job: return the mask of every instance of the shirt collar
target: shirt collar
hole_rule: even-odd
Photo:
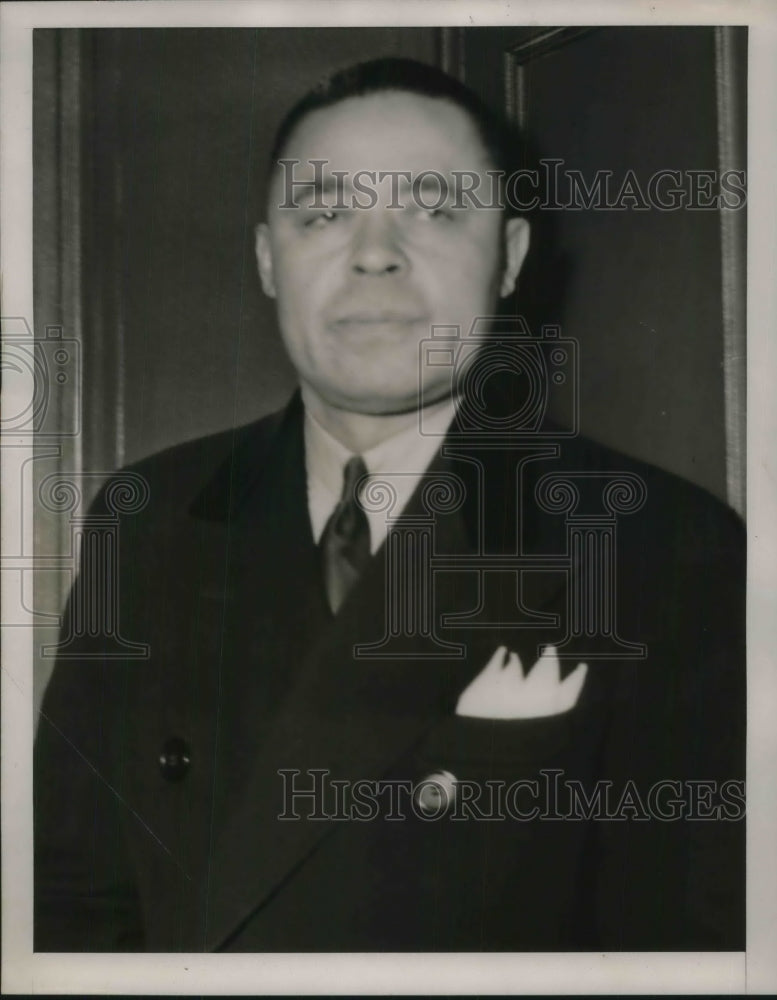
[[[400,515],[415,490],[421,476],[429,466],[454,418],[458,401],[449,398],[424,409],[422,433],[420,416],[407,427],[362,455],[371,477],[387,476],[396,495],[391,517]],[[318,541],[328,519],[340,498],[343,486],[343,468],[352,454],[325,429],[306,408],[304,430],[308,504],[314,540]],[[385,513],[367,510],[371,536],[371,548],[374,553],[385,538],[388,527]]]

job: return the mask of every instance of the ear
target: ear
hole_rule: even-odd
[[[504,259],[504,270],[500,290],[500,296],[505,297],[514,291],[517,279],[523,265],[530,244],[530,227],[527,220],[520,217],[507,219],[504,229],[505,250]]]
[[[266,223],[259,223],[255,229],[255,250],[259,274],[263,290],[268,297],[276,298],[276,291],[274,279],[272,249],[269,228]]]

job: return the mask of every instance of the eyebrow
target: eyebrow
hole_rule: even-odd
[[[307,206],[320,201],[324,196],[354,193],[364,193],[352,186],[349,176],[336,177],[328,174],[322,179],[317,177],[304,180],[300,178],[296,181],[300,189],[297,194],[297,201]],[[368,183],[373,190],[378,190],[382,185],[393,188],[391,173],[399,173],[399,192],[403,194],[411,191],[415,182],[412,175],[410,181],[403,175],[407,171],[383,171],[384,175],[381,179],[378,175],[381,171],[364,169],[357,171],[349,171],[347,174],[374,175],[375,179],[370,176]],[[424,193],[443,194],[448,198],[452,181],[440,170],[442,182],[435,176],[424,176],[419,185],[419,190]]]
[[[318,178],[306,180],[298,179],[299,190],[295,193],[298,203],[307,205],[319,203],[324,196],[332,195],[337,196],[338,192],[346,192],[350,186],[345,178],[336,178],[329,175],[322,181]]]

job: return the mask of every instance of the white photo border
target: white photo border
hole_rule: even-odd
[[[764,993],[777,989],[777,850],[777,725],[777,675],[774,652],[777,646],[777,547],[775,543],[777,410],[774,387],[777,376],[777,216],[775,190],[777,171],[777,8],[767,0],[646,2],[639,0],[491,0],[451,4],[445,0],[331,0],[324,2],[229,0],[107,0],[72,2],[6,2],[0,8],[0,82],[2,89],[0,152],[2,315],[32,318],[32,29],[36,27],[212,27],[578,24],[638,25],[749,24],[748,187],[748,449],[748,825],[747,948],[746,953],[424,954],[292,955],[138,954],[134,955],[36,954],[32,953],[32,837],[33,649],[31,629],[6,629],[2,637],[2,992],[27,993],[332,994],[661,993]],[[29,443],[6,434],[0,454],[3,474],[2,543],[26,534],[24,545],[32,545],[31,517],[23,515],[19,491],[7,476]],[[3,607],[20,598],[9,586],[2,593]]]

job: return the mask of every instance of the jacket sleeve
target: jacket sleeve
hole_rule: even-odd
[[[143,935],[133,869],[123,830],[127,808],[123,785],[122,734],[128,715],[128,663],[105,657],[99,637],[85,637],[68,646],[68,658],[59,658],[43,700],[34,752],[34,946],[36,951],[122,951],[143,949]],[[78,591],[82,597],[97,593],[95,588],[109,586],[108,581],[95,578],[83,564],[65,610],[65,633]]]
[[[745,751],[746,723],[745,591],[745,535],[741,522],[721,505],[686,503],[677,507],[675,535],[669,537],[672,570],[664,579],[663,612],[666,617],[664,639],[653,642],[645,662],[634,664],[613,698],[609,730],[604,753],[604,768],[621,786],[631,778],[642,791],[656,790],[648,821],[602,824],[591,866],[595,869],[596,935],[602,949],[744,950],[745,944]]]

